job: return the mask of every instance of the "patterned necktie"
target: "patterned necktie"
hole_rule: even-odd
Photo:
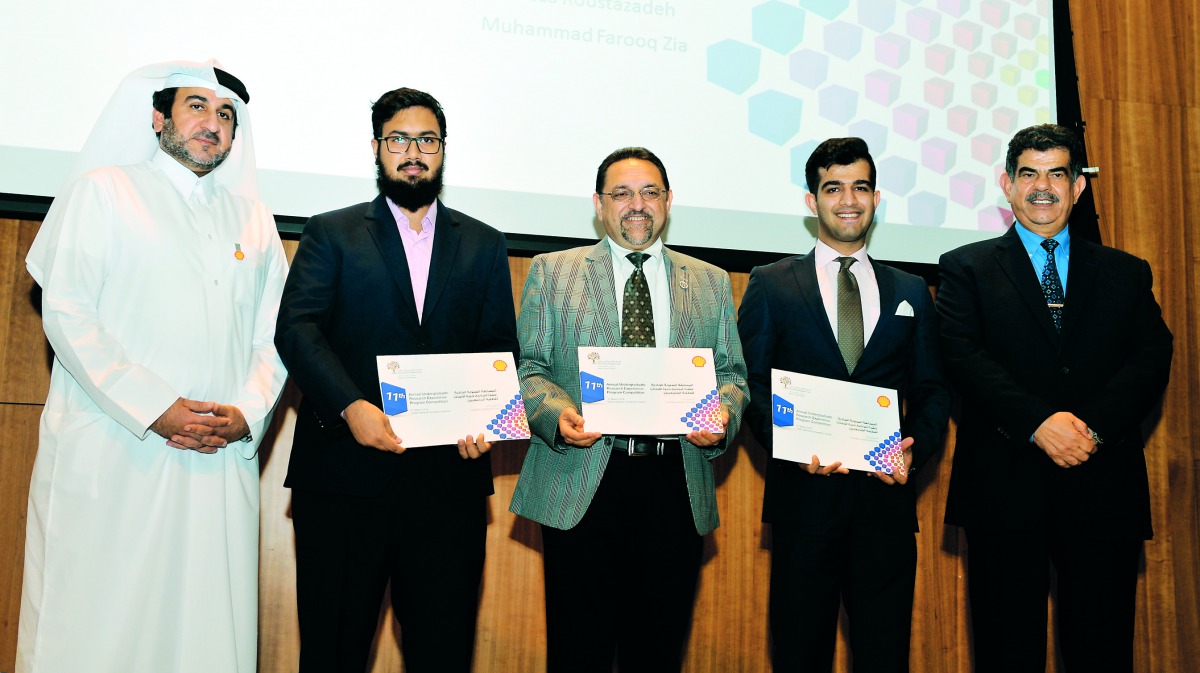
[[[632,252],[626,256],[636,268],[626,282],[623,299],[622,326],[622,347],[652,347],[656,346],[654,323],[650,293],[645,275],[642,268],[645,259],[651,255],[641,252]]]
[[[841,265],[837,279],[837,296],[838,344],[848,372],[852,373],[864,349],[864,338],[862,304],[857,281],[848,268],[857,260],[852,257],[837,257]]]
[[[1052,239],[1046,239],[1041,242],[1041,246],[1047,251],[1047,259],[1041,277],[1041,287],[1044,298],[1048,306],[1056,330],[1061,331],[1064,299],[1064,293],[1057,267],[1054,252],[1059,243]]]

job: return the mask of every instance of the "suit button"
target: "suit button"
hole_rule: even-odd
[[[1064,366],[1064,367],[1060,368],[1060,373],[1064,375],[1068,375],[1069,373],[1069,368]]]

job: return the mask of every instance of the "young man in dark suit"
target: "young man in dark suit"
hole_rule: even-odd
[[[944,388],[936,347],[936,316],[928,288],[923,279],[876,262],[865,254],[866,241],[879,200],[875,166],[865,142],[858,138],[834,138],[820,144],[806,163],[807,204],[818,220],[818,240],[812,252],[753,269],[739,312],[739,327],[749,374],[751,397],[747,420],[760,444],[772,450],[771,368],[897,390],[902,402],[903,467],[890,476],[882,472],[851,472],[836,462],[825,464],[815,454],[807,465],[773,458],[767,466],[763,521],[773,524],[770,614],[774,666],[777,671],[831,671],[840,603],[850,617],[850,642],[855,672],[907,671],[911,617],[916,565],[916,493],[910,478],[940,448],[949,410],[949,392]]]
[[[1153,294],[1151,270],[1144,260],[1070,235],[1068,216],[1087,184],[1082,174],[1083,146],[1072,130],[1048,124],[1022,129],[1010,142],[1001,184],[1016,220],[1009,231],[998,238],[962,247],[941,256],[938,300],[944,366],[963,399],[945,520],[965,529],[976,672],[1046,670],[1046,616],[1052,564],[1056,575],[1059,649],[1067,671],[1132,671],[1136,580],[1142,541],[1151,537],[1149,493],[1141,427],[1165,390],[1172,356],[1172,339]]]
[[[305,227],[284,291],[275,342],[302,395],[286,485],[291,488],[297,559],[297,594],[301,641],[300,672],[365,671],[386,584],[391,581],[391,600],[403,634],[402,650],[407,671],[470,671],[478,597],[485,550],[488,495],[493,493],[489,448],[478,428],[462,428],[463,438],[455,445],[406,450],[382,411],[376,355],[518,351],[511,283],[504,235],[480,221],[444,206],[440,200],[447,121],[436,99],[411,88],[387,92],[372,107],[373,138],[380,195],[372,201],[312,217]]]

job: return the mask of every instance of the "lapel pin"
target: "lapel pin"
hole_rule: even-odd
[[[241,249],[240,243],[235,243],[235,251],[234,255],[235,259],[240,261],[245,259],[245,253]]]

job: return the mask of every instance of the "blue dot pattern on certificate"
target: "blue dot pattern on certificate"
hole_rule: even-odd
[[[501,440],[518,439],[528,439],[531,435],[521,394],[519,393],[487,424],[487,429],[494,432]]]
[[[903,467],[903,452],[900,447],[901,439],[898,430],[864,455],[864,459],[878,472],[882,472],[891,475]]]
[[[724,433],[724,427],[721,422],[720,403],[720,397],[717,390],[713,389],[687,412],[680,420],[691,430],[707,430],[714,433]]]

